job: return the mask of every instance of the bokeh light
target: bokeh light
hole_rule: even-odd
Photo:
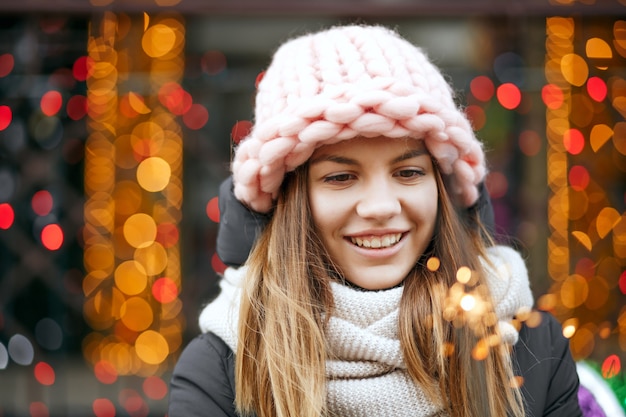
[[[575,155],[579,154],[583,151],[585,143],[584,137],[580,130],[576,129],[568,129],[563,136],[563,144],[565,148],[570,154]]]
[[[495,91],[495,87],[493,81],[489,77],[485,76],[476,76],[470,83],[470,90],[473,96],[477,99],[483,102],[487,102],[493,98]]]
[[[499,102],[505,109],[512,110],[516,108],[520,105],[522,97],[521,92],[518,87],[514,84],[510,83],[506,83],[501,85],[497,88],[496,93]]]
[[[166,383],[159,376],[153,375],[146,378],[143,382],[142,387],[144,392],[148,398],[155,400],[159,400],[165,398],[168,392],[168,388]]]
[[[63,100],[60,91],[47,91],[42,97],[40,102],[41,110],[46,116],[53,116],[57,114],[60,110],[63,104]]]
[[[207,215],[213,222],[218,223],[220,222],[219,198],[219,197],[215,196],[209,200],[206,206],[206,213]]]
[[[606,97],[608,92],[608,88],[604,80],[599,77],[593,76],[595,77],[590,77],[587,81],[587,92],[590,97],[594,100],[598,102],[602,102]]]
[[[43,245],[49,250],[53,251],[57,250],[62,246],[64,239],[64,235],[63,231],[59,225],[52,223],[54,224],[49,224],[44,227],[41,232],[41,240]]]
[[[162,277],[155,281],[152,287],[152,293],[155,299],[161,303],[166,304],[172,302],[177,298],[178,294],[178,289],[176,283],[171,279],[166,277]]]
[[[110,399],[106,398],[98,398],[93,401],[92,405],[92,409],[96,417],[116,417],[116,411],[115,406]]]
[[[557,86],[553,84],[548,84],[543,86],[541,91],[543,103],[550,109],[556,109],[560,108],[563,104],[564,100],[563,91]]]
[[[52,196],[50,192],[46,190],[40,190],[34,194],[31,200],[31,206],[33,210],[36,214],[40,216],[44,216],[48,215],[51,211],[53,207],[53,200]]]
[[[13,118],[13,114],[12,111],[10,107],[5,105],[0,105],[0,131],[6,130],[9,125],[10,125]]]
[[[2,53],[4,54],[0,54],[0,78],[5,77],[10,74],[14,67],[15,61],[13,55],[9,53]]]
[[[15,334],[9,339],[8,346],[8,353],[10,358],[15,362],[20,365],[27,366],[31,364],[34,358],[34,349],[32,343],[24,336],[20,334]]]
[[[0,228],[5,230],[10,228],[14,224],[15,214],[13,208],[9,203],[0,203]]]
[[[35,365],[34,370],[34,375],[37,381],[41,384],[47,386],[53,385],[56,377],[54,369],[48,363],[44,362],[40,362]]]
[[[242,120],[235,123],[231,130],[231,139],[234,144],[237,144],[249,134],[252,129],[252,122],[246,120]]]
[[[189,128],[193,130],[198,130],[205,126],[209,119],[209,114],[207,108],[200,104],[192,104],[187,112],[183,116],[183,121],[185,125]]]
[[[152,192],[162,191],[169,183],[171,175],[171,170],[170,166],[166,161],[159,157],[150,157],[142,161],[137,168],[137,181],[140,186],[146,190]]]

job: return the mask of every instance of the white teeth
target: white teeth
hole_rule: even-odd
[[[380,236],[367,238],[359,237],[352,237],[351,239],[352,243],[360,247],[371,248],[384,248],[392,246],[397,243],[400,239],[402,235],[400,232],[395,234],[391,234]]]

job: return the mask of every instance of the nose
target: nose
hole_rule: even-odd
[[[401,205],[398,191],[390,184],[384,181],[377,181],[370,184],[362,190],[362,194],[356,206],[356,211],[359,216],[368,219],[385,220],[397,215],[401,212]]]

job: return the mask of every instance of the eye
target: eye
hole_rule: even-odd
[[[331,175],[324,177],[324,182],[329,183],[343,183],[351,180],[355,178],[356,177],[352,174],[345,173],[342,173],[338,174]]]
[[[415,178],[420,177],[424,175],[424,171],[423,171],[419,169],[403,169],[396,172],[395,176],[407,179]]]

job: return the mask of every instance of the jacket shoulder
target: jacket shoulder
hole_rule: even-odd
[[[219,417],[231,417],[236,416],[234,404],[234,354],[224,341],[211,332],[199,335],[186,346],[176,364],[170,382],[170,391],[168,415],[172,417],[197,417],[209,415]]]
[[[578,403],[578,394],[579,382],[575,363],[571,355],[569,347],[569,340],[563,336],[561,324],[550,314],[545,312],[541,312],[541,321],[536,327],[525,324],[520,329],[518,342],[513,349],[513,363],[515,374],[521,377],[522,385],[521,391],[527,410],[527,415],[548,417],[565,416],[577,417],[582,415]]]

